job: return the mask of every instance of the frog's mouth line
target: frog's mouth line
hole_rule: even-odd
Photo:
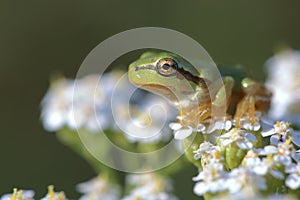
[[[173,93],[177,90],[176,89],[175,87],[169,87],[161,85],[153,84],[136,84],[136,86],[137,86],[144,89],[154,90],[158,89],[156,90],[163,90],[167,91],[171,93]]]
[[[156,67],[153,65],[146,65],[144,66],[135,66],[134,69],[136,71],[147,69],[154,70],[156,71]]]

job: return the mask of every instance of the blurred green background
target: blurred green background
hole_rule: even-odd
[[[263,78],[263,65],[267,58],[271,56],[276,48],[285,45],[300,49],[300,11],[300,2],[279,0],[251,1],[242,0],[238,1],[220,1],[214,0],[202,1],[139,1],[135,0],[127,1],[84,1],[72,0],[6,1],[0,0],[0,89],[1,93],[0,106],[1,137],[0,142],[0,194],[10,192],[13,187],[24,188],[35,188],[38,197],[45,194],[47,185],[54,184],[58,190],[63,189],[70,198],[78,198],[73,185],[96,175],[87,163],[68,148],[60,144],[52,133],[47,133],[43,128],[39,119],[40,112],[39,104],[49,85],[49,76],[55,72],[60,72],[73,79],[81,63],[86,56],[94,47],[107,38],[122,31],[138,27],[151,26],[171,28],[186,34],[198,41],[208,51],[215,62],[231,65],[241,64],[252,69],[254,75],[261,79]],[[177,178],[181,180],[182,185],[176,185],[182,199],[192,199],[192,184],[191,177],[197,173],[191,168],[182,172]]]

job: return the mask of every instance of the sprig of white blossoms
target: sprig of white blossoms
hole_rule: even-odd
[[[15,188],[14,189],[12,194],[6,194],[2,195],[1,200],[34,200],[34,195],[35,195],[34,191],[30,190],[19,190]]]
[[[252,142],[256,142],[256,138],[253,134],[241,129],[236,128],[232,128],[230,131],[218,137],[220,138],[222,146],[227,146],[231,144],[231,143],[235,143],[240,149],[251,149],[253,146]]]
[[[197,160],[201,159],[201,163],[204,167],[212,163],[218,163],[222,161],[224,159],[221,155],[221,148],[210,143],[211,142],[204,141],[197,150],[193,151],[194,155],[194,159]]]
[[[105,95],[96,90],[92,87],[99,77],[92,75],[77,81],[76,84],[78,89],[74,92],[75,85],[75,81],[61,77],[51,82],[50,88],[47,93],[43,99],[41,104],[42,108],[42,112],[41,116],[45,129],[49,131],[56,131],[66,126],[71,129],[75,130],[84,126],[92,132],[98,132],[97,123],[97,119],[106,119],[105,114],[106,116],[106,110],[99,109],[95,118],[94,113],[94,105],[100,105],[105,102]],[[107,121],[103,120],[101,125],[104,129],[107,125]],[[93,101],[93,97],[96,97],[94,103]],[[76,116],[76,119],[73,117]]]
[[[53,185],[49,185],[51,186],[48,186],[48,194],[40,200],[67,200],[67,199],[64,192],[63,191],[59,192],[55,192],[54,190],[54,186]]]
[[[239,148],[247,151],[240,165],[230,171],[224,167],[226,160],[223,156],[221,147],[206,141],[201,144],[200,145],[198,150],[194,151],[194,159],[201,159],[202,169],[197,176],[192,179],[197,182],[194,187],[194,193],[198,195],[205,195],[206,193],[215,194],[226,191],[230,194],[234,195],[242,191],[249,186],[254,187],[254,191],[263,191],[268,189],[267,181],[266,177],[270,175],[278,180],[285,180],[285,185],[293,190],[300,188],[300,151],[296,150],[293,144],[291,144],[292,139],[292,135],[272,145],[268,145],[263,148],[256,148],[253,144],[256,140],[256,136],[244,130],[234,127],[229,131],[220,136],[220,144],[225,147],[234,142],[236,143]],[[269,131],[280,135],[291,132],[285,122],[277,122],[272,130]],[[250,143],[247,138],[251,139]],[[266,134],[269,136],[272,134]]]
[[[200,172],[197,176],[193,178],[193,181],[197,181],[197,182],[194,187],[194,193],[198,195],[203,195],[206,193],[214,193],[223,191],[229,188],[227,187],[226,182],[226,172],[224,169],[224,165],[221,163],[210,163],[204,167],[203,171]]]
[[[116,200],[120,199],[121,188],[119,186],[108,181],[108,179],[99,175],[99,176],[92,179],[86,182],[78,184],[76,188],[79,192],[84,194],[78,199],[81,200]]]
[[[227,171],[224,168],[224,164],[220,161],[225,159],[224,158],[220,159],[215,159],[214,161],[210,161],[209,164],[203,165],[203,171],[199,172],[197,176],[192,179],[197,182],[194,187],[194,193],[198,195],[203,195],[207,193],[215,194],[221,192],[227,191],[232,194],[241,191],[243,187],[252,184],[256,185],[259,189],[264,190],[266,189],[266,183],[264,179],[250,170],[242,167],[236,168],[231,171]]]
[[[184,126],[179,122],[173,122],[169,124],[169,127],[173,130],[174,138],[178,140],[180,140],[184,139],[188,137],[194,132],[200,132],[203,134],[211,134],[217,131],[229,131],[231,128],[236,126],[236,120],[232,119],[228,116],[227,116],[222,118],[222,117],[210,119],[208,119],[198,124],[199,125],[195,128],[194,128],[190,126]],[[268,125],[262,120],[266,120],[262,118],[262,113],[256,110],[255,115],[255,124],[251,123],[248,116],[243,116],[240,120],[240,126],[239,128],[249,131],[259,131],[262,127]]]
[[[283,143],[287,141],[288,140],[292,140],[292,142],[298,146],[300,146],[300,132],[294,130],[289,127],[289,123],[282,121],[277,121],[273,128],[267,131],[262,131],[262,136],[264,137],[271,136],[270,139],[270,143],[276,145],[279,143]]]
[[[228,193],[226,194],[222,193],[215,196],[210,199],[215,200],[220,200],[218,199],[227,200],[255,200],[253,199],[262,200],[297,200],[296,198],[290,195],[281,195],[279,194],[267,196],[261,194],[254,188],[250,186],[246,185],[243,189],[237,193]]]
[[[12,194],[6,194],[1,197],[1,200],[32,200],[36,199],[34,197],[35,194],[34,191],[30,190],[17,190],[15,187]],[[55,192],[54,190],[54,186],[53,185],[49,185],[51,186],[48,186],[48,192],[45,197],[41,198],[41,200],[67,200],[67,199],[63,191],[59,192]]]
[[[156,174],[152,173],[148,173],[146,174],[136,174],[128,175],[126,178],[126,183],[129,185],[133,186],[133,188],[128,195],[121,199],[124,200],[178,200],[178,198],[172,194],[170,193],[172,189],[172,186],[170,181]]]
[[[130,99],[128,96],[128,91],[135,91],[134,86],[128,80],[123,78],[123,73],[114,70],[113,72],[105,73],[101,76],[94,74],[75,80],[65,79],[63,76],[51,82],[50,88],[41,103],[42,110],[41,119],[46,130],[51,131],[56,131],[64,127],[67,127],[72,130],[83,128],[87,129],[90,133],[97,133],[102,130],[109,129],[115,130],[119,132],[123,132],[128,140],[134,142],[154,142],[162,140],[169,140],[171,136],[170,131],[163,122],[167,123],[175,117],[176,113],[175,109],[168,105],[165,100],[155,95],[149,94],[145,96],[141,91],[135,92],[133,102],[129,104]],[[113,113],[112,108],[117,111]],[[156,105],[158,109],[153,109]]]
[[[188,137],[194,132],[200,132],[204,134],[210,134],[218,130],[229,130],[232,126],[232,121],[226,118],[218,118],[212,120],[210,119],[198,124],[199,125],[195,128],[194,128],[190,126],[184,126],[179,122],[173,122],[169,124],[169,127],[173,130],[174,138],[178,140],[182,140]]]

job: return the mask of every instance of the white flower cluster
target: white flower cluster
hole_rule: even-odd
[[[81,196],[79,200],[116,200],[120,199],[120,187],[109,182],[106,178],[99,175],[99,176],[92,179],[86,182],[78,184],[76,189],[80,192],[84,194],[85,195]]]
[[[34,197],[35,194],[34,191],[30,190],[20,190],[14,189],[12,194],[6,194],[1,197],[1,200],[32,200],[36,199]],[[64,192],[56,192],[55,193],[54,188],[51,184],[48,188],[48,192],[45,197],[41,198],[41,200],[67,200],[66,196],[65,196]]]
[[[236,126],[236,121],[229,116],[225,116],[227,117],[221,117],[212,119],[208,119],[198,124],[197,128],[193,128],[190,126],[184,127],[186,126],[182,126],[182,124],[178,122],[174,123],[174,122],[170,123],[169,126],[173,131],[174,135],[174,138],[180,140],[187,138],[189,136],[194,132],[200,132],[204,134],[211,134],[217,131],[223,131],[223,130],[227,131],[231,129],[232,127]],[[257,111],[255,114],[255,123],[253,126],[246,115],[240,119],[240,127],[248,131],[256,131],[260,130],[263,124],[261,112]],[[249,138],[251,135],[248,134]]]
[[[54,186],[50,185],[48,188],[48,194],[43,198],[40,200],[67,200],[67,199],[64,192],[63,191],[59,192],[54,192]]]
[[[35,195],[34,191],[30,190],[17,190],[16,188],[14,189],[12,194],[4,194],[1,198],[1,200],[34,200],[34,195]]]
[[[241,149],[251,149],[253,146],[253,142],[256,142],[256,137],[251,133],[249,133],[245,130],[236,128],[232,128],[230,131],[220,136],[219,138],[221,141],[222,146],[227,146],[232,143],[236,143],[237,146]]]
[[[224,191],[229,191],[229,193],[235,193],[241,190],[244,186],[252,183],[261,189],[265,189],[266,185],[264,179],[247,169],[242,167],[236,168],[231,171],[226,171],[224,163],[224,158],[221,154],[221,148],[212,144],[208,142],[205,142],[201,144],[199,149],[195,151],[195,159],[201,159],[202,163],[203,169],[197,176],[192,179],[197,182],[194,188],[194,193],[198,195],[203,195],[206,193],[211,193],[213,194]]]
[[[191,135],[194,132],[200,132],[204,134],[210,134],[217,130],[228,130],[232,127],[232,123],[229,119],[225,118],[219,118],[217,119],[210,120],[212,119],[210,119],[198,124],[199,125],[195,128],[194,128],[190,126],[184,127],[186,126],[182,126],[182,124],[177,122],[173,122],[169,124],[169,127],[173,130],[174,136],[175,139],[180,140],[184,139]]]
[[[146,95],[140,90],[135,91],[135,87],[125,78],[121,72],[115,71],[103,74],[100,79],[100,75],[90,75],[77,80],[70,80],[63,77],[58,78],[52,82],[50,88],[41,103],[42,108],[42,112],[41,116],[45,129],[49,131],[56,131],[64,127],[74,130],[84,128],[93,133],[98,133],[108,128],[125,133],[125,136],[131,141],[140,141],[149,142],[158,141],[162,139],[169,139],[171,135],[169,130],[165,124],[169,121],[176,115],[176,111],[168,105],[165,100],[155,95],[149,94]]]
[[[83,126],[92,132],[97,132],[99,127],[97,123],[102,121],[101,127],[105,128],[107,125],[107,113],[106,109],[98,109],[96,114],[94,107],[95,106],[103,104],[107,101],[106,97],[107,96],[98,90],[95,90],[95,85],[99,78],[95,75],[91,75],[79,80],[75,81],[67,79],[61,77],[51,82],[50,88],[42,101],[42,112],[41,116],[45,129],[51,131],[55,131],[60,129],[65,126],[73,130],[80,128]]]
[[[285,120],[297,125],[300,126],[300,69],[300,51],[295,51],[287,49],[276,54],[266,62],[267,72],[268,70],[268,77],[266,85],[272,92],[272,97],[271,108],[269,114],[270,117],[275,120]]]
[[[252,190],[259,191],[264,191],[268,189],[267,177],[271,176],[277,180],[283,181],[287,187],[293,190],[300,188],[300,151],[296,149],[294,145],[299,143],[299,137],[295,139],[295,133],[291,130],[286,122],[277,122],[272,129],[264,132],[257,132],[254,134],[262,134],[256,136],[244,129],[234,127],[219,137],[220,145],[218,146],[206,141],[201,144],[199,148],[194,153],[194,159],[200,159],[203,169],[193,180],[197,182],[194,188],[194,192],[198,195],[203,195],[207,193],[214,194],[221,192],[227,191],[234,200],[234,194],[238,195],[250,186],[253,186]],[[237,167],[230,170],[225,162],[229,160],[238,162],[238,158],[234,155],[226,154],[226,151],[230,151],[236,147],[246,153],[241,157],[242,161]],[[263,148],[255,148],[256,137],[263,137],[270,137],[270,141],[271,145],[264,146]],[[227,146],[234,143],[235,147]],[[232,159],[227,157],[232,155]],[[294,144],[290,142],[294,141]],[[226,159],[223,157],[226,155]]]
[[[136,174],[128,175],[126,179],[127,184],[133,186],[135,186],[134,187],[127,196],[121,199],[124,200],[176,200],[178,198],[169,192],[172,190],[172,186],[169,180],[167,180],[156,174],[150,173],[146,173],[148,174]]]
[[[300,132],[298,131],[296,131],[289,127],[289,123],[282,121],[281,122],[277,121],[273,128],[267,131],[262,131],[262,135],[263,137],[270,136],[270,143],[275,145],[286,142],[287,140],[291,140],[292,142],[298,146],[300,146]]]

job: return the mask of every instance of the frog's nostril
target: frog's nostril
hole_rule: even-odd
[[[139,67],[135,66],[135,71],[138,71],[139,69]]]

